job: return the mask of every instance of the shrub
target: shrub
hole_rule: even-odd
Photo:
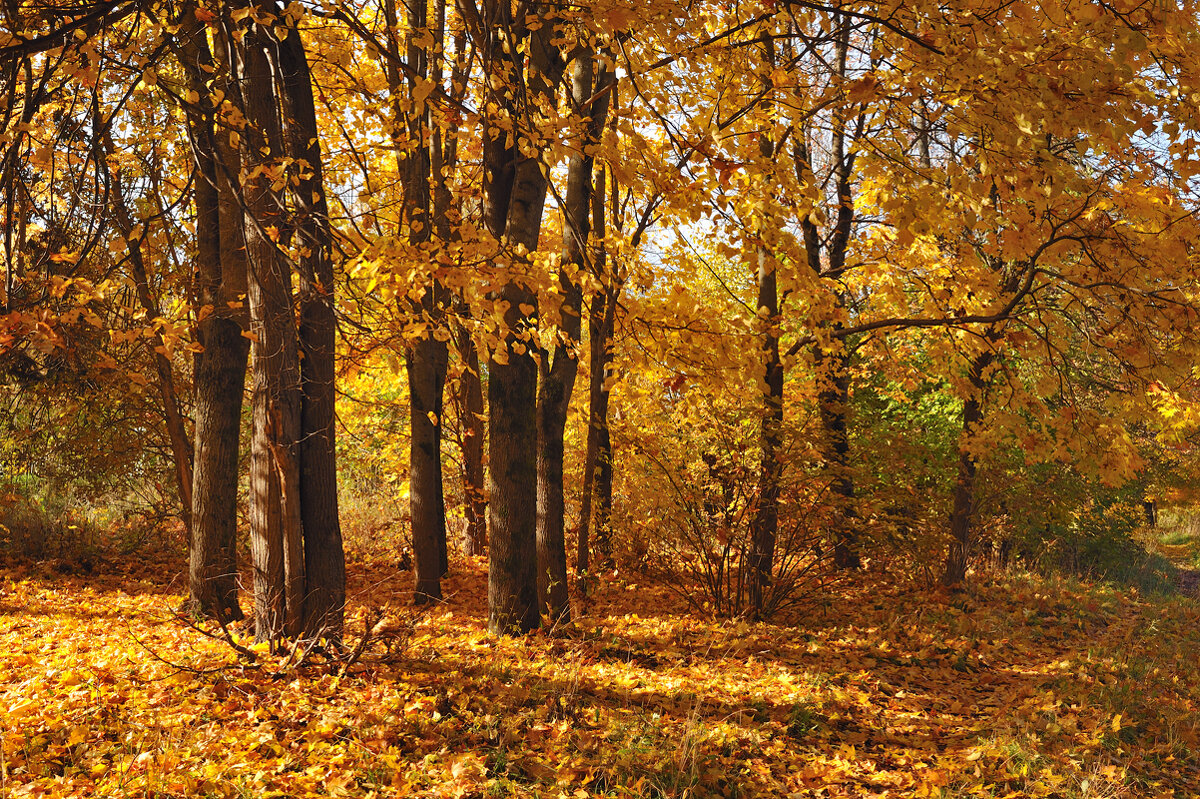
[[[657,500],[648,518],[654,520],[652,534],[634,536],[643,543],[645,564],[698,611],[724,617],[739,616],[749,612],[753,545],[751,527],[759,497],[753,462],[757,452],[730,448],[721,454],[707,453],[696,459],[673,466],[651,458],[659,472],[657,490],[646,493]],[[807,493],[797,485],[785,485],[780,501],[779,520],[772,575],[759,615],[768,616],[809,599],[823,588],[832,573],[830,551],[821,545],[825,522],[820,517],[819,492]]]

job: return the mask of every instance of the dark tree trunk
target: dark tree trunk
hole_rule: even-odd
[[[279,48],[291,156],[307,164],[294,176],[293,197],[295,212],[293,228],[303,254],[297,260],[298,273],[301,406],[299,497],[300,526],[303,534],[305,588],[304,634],[341,642],[345,599],[345,559],[338,512],[335,422],[336,326],[331,238],[311,77],[300,31],[292,26]]]
[[[593,153],[607,120],[608,94],[604,93],[594,102],[590,102],[597,89],[608,85],[610,73],[595,74],[594,54],[585,51],[576,57],[571,84],[571,101],[575,111],[587,120],[568,165],[562,255],[565,268],[558,273],[563,300],[560,310],[559,335],[553,354],[543,352],[538,407],[538,587],[540,612],[555,623],[568,623],[570,615],[565,534],[564,467],[564,438],[571,397],[578,372],[578,355],[582,318],[582,288],[570,271],[579,271],[587,266],[591,227],[594,157]]]
[[[504,334],[489,371],[489,523],[491,539],[489,550],[489,630],[501,633],[532,630],[538,626],[536,546],[537,470],[537,432],[536,403],[538,371],[527,330],[536,322],[537,295],[522,282],[512,278],[498,291],[498,299],[505,304]],[[552,43],[556,26],[551,6],[539,2],[524,20],[512,20],[509,3],[492,0],[484,4],[484,23],[479,29],[487,32],[484,65],[488,75],[508,85],[494,93],[492,100],[511,120],[534,114],[541,104],[551,105],[563,68],[560,54]],[[518,265],[538,247],[548,180],[532,147],[518,147],[514,136],[505,132],[502,119],[489,119],[484,145],[485,218],[493,235],[504,244],[508,255]],[[536,13],[538,24],[531,30],[525,26]],[[507,40],[498,32],[508,31]]]
[[[850,361],[849,345],[839,337],[841,324],[831,324],[834,342],[833,351],[815,350],[814,366],[821,384],[818,400],[823,433],[824,474],[834,498],[832,529],[834,564],[843,569],[859,568],[861,563],[855,526],[857,518],[854,502],[854,483],[850,467],[847,419],[849,411]],[[830,135],[831,175],[834,181],[837,205],[832,227],[827,233],[821,231],[811,216],[801,221],[809,267],[815,276],[832,282],[833,299],[839,311],[846,309],[846,294],[841,281],[847,269],[846,257],[855,223],[853,179],[857,150],[853,144],[862,135],[865,117],[860,114],[855,121],[834,113]],[[816,181],[806,130],[798,130],[794,140],[793,161],[801,183]],[[842,16],[835,38],[835,74],[843,78],[847,75],[851,27]],[[822,263],[822,250],[827,257],[827,263]]]
[[[600,421],[598,414],[603,393],[604,348],[601,333],[606,304],[606,293],[602,290],[593,293],[588,310],[589,373],[588,380],[588,422],[585,453],[575,567],[576,575],[582,578],[588,573],[590,566],[590,545],[599,443]],[[585,585],[580,592],[586,593]]]
[[[612,568],[611,533],[609,527],[612,503],[612,451],[608,420],[610,389],[607,379],[612,365],[617,302],[621,286],[616,276],[610,273],[606,251],[603,244],[607,226],[605,198],[606,172],[602,171],[597,175],[592,201],[594,238],[598,243],[593,265],[595,274],[604,288],[594,293],[589,304],[589,421],[584,466],[584,476],[576,564],[577,575],[587,575],[590,567],[590,535],[593,530],[601,569]]]
[[[757,308],[765,326],[761,346],[764,365],[764,384],[761,398],[759,495],[751,525],[751,572],[749,584],[749,596],[751,608],[757,617],[764,613],[772,580],[778,527],[782,472],[782,440],[784,371],[780,357],[779,342],[780,312],[775,264],[771,255],[760,247],[758,254],[758,293]],[[768,142],[762,146],[764,157],[771,158],[774,150]]]
[[[401,300],[403,311],[428,323],[421,339],[409,343],[405,355],[410,398],[410,516],[415,567],[414,600],[420,604],[442,599],[440,580],[448,572],[448,559],[442,461],[442,423],[443,399],[449,348],[432,332],[445,326],[445,293],[436,278],[431,278],[420,301]],[[403,188],[403,218],[409,243],[428,247],[436,234],[444,237],[448,232],[449,197],[444,189],[444,154],[440,133],[435,133],[428,107],[423,104],[407,109],[401,101],[402,86],[410,98],[421,83],[442,80],[439,69],[440,55],[416,40],[429,32],[429,4],[424,0],[407,0],[406,73],[403,77],[396,62],[401,48],[396,37],[389,41],[394,57],[386,65],[393,94],[393,122],[396,134],[397,164]],[[396,2],[385,3],[385,17],[394,38],[399,29]],[[444,4],[438,3],[434,34],[440,47],[444,38]]]
[[[443,404],[443,389],[447,367],[447,350],[445,344],[430,337],[415,342],[407,352],[406,365],[410,394],[410,414],[411,436],[410,504],[416,579],[414,600],[421,603],[442,599],[440,580],[446,571],[445,554],[445,515],[441,460],[441,431]]]
[[[214,316],[204,323],[199,332],[199,343],[205,348],[195,367],[195,467],[193,499],[193,529],[189,571],[191,599],[197,611],[232,621],[244,617],[238,601],[237,540],[237,505],[241,416],[250,342],[243,334],[243,324],[229,315]]]
[[[301,523],[299,449],[302,408],[299,343],[292,300],[291,266],[270,235],[288,229],[283,198],[265,174],[244,182],[244,227],[249,268],[248,293],[250,309],[254,375],[250,521],[252,551],[255,563],[256,635],[261,642],[299,635],[303,631],[306,584]],[[241,98],[248,125],[242,136],[243,169],[252,173],[256,167],[272,168],[286,151],[280,123],[282,82],[273,56],[277,51],[273,37],[258,25],[247,26],[239,46]]]
[[[463,370],[458,382],[460,419],[462,429],[463,487],[467,527],[466,531],[465,550],[468,555],[482,555],[487,545],[487,527],[486,522],[487,504],[485,487],[484,448],[485,443],[484,406],[478,353],[468,330],[461,326],[457,332],[457,349],[463,364]]]
[[[962,434],[959,447],[958,469],[954,489],[950,526],[951,540],[942,580],[944,585],[953,587],[962,583],[965,579],[970,551],[971,518],[973,513],[977,470],[977,460],[972,450],[970,438],[977,433],[983,418],[983,394],[987,384],[986,374],[995,357],[991,350],[981,353],[972,360],[968,376],[973,393],[964,401]]]
[[[204,314],[197,325],[197,341],[203,348],[194,360],[194,444],[189,562],[189,604],[192,611],[232,621],[244,618],[238,599],[237,536],[237,504],[241,416],[250,342],[243,334],[248,325],[248,314],[243,305],[247,278],[241,208],[227,177],[238,173],[238,156],[228,145],[228,138],[215,133],[214,112],[205,82],[215,70],[218,86],[227,89],[230,59],[220,37],[215,38],[220,57],[214,60],[203,33],[183,38],[182,57],[191,88],[197,92],[203,112],[188,115],[196,164],[195,192],[197,251],[197,297]]]
[[[536,442],[537,430],[535,408],[536,400],[537,368],[531,352],[508,352],[507,363],[493,362],[490,369],[488,402],[490,410],[489,439],[489,525],[491,533],[489,547],[489,628],[496,633],[526,632],[538,626],[536,543],[536,503],[537,495]],[[519,290],[504,290],[501,296],[512,303],[512,308],[535,299],[530,293]],[[515,327],[517,318],[508,322]]]
[[[569,592],[566,580],[565,515],[563,487],[563,468],[565,423],[577,364],[575,357],[566,354],[561,344],[556,350],[554,367],[541,369],[542,380],[538,397],[537,516],[537,548],[539,613],[554,624],[570,622]]]
[[[823,353],[817,360],[819,370],[823,369],[824,385],[819,395],[820,416],[824,433],[825,471],[835,503],[834,536],[833,552],[835,565],[842,569],[858,569],[861,565],[854,526],[857,515],[854,505],[854,484],[849,461],[849,442],[847,424],[847,413],[849,402],[849,355],[840,349],[829,353]]]

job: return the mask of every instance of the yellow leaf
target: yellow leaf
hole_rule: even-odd
[[[419,107],[425,103],[435,87],[435,85],[432,81],[422,78],[416,77],[412,93],[414,104]]]

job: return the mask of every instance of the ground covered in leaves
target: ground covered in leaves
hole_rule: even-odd
[[[1022,575],[981,577],[963,594],[942,595],[868,574],[860,585],[831,594],[792,626],[703,621],[679,612],[662,590],[618,575],[608,579],[576,626],[515,640],[493,638],[484,629],[485,574],[482,562],[457,563],[444,606],[411,618],[409,576],[386,563],[352,564],[349,644],[353,647],[371,610],[386,610],[379,637],[343,675],[335,663],[262,655],[253,663],[173,617],[180,583],[170,587],[171,563],[131,571],[106,563],[99,575],[65,575],[47,565],[0,569],[0,796],[200,797],[535,797],[1194,796],[1200,788],[1200,609],[1193,598],[1143,596],[1128,590]]]

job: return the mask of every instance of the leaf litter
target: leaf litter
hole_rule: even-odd
[[[1023,574],[983,578],[962,594],[932,592],[867,573],[787,624],[707,621],[686,614],[663,589],[607,577],[575,624],[520,639],[496,638],[485,631],[486,564],[471,559],[457,564],[443,604],[420,614],[411,607],[410,575],[380,566],[352,565],[347,648],[372,622],[378,634],[351,665],[263,652],[254,664],[172,614],[182,599],[145,574],[112,574],[85,581],[16,567],[0,570],[0,797],[108,797],[686,797],[1057,797],[1192,796],[1200,783],[1197,606],[1193,599],[1152,597],[1101,585]]]

